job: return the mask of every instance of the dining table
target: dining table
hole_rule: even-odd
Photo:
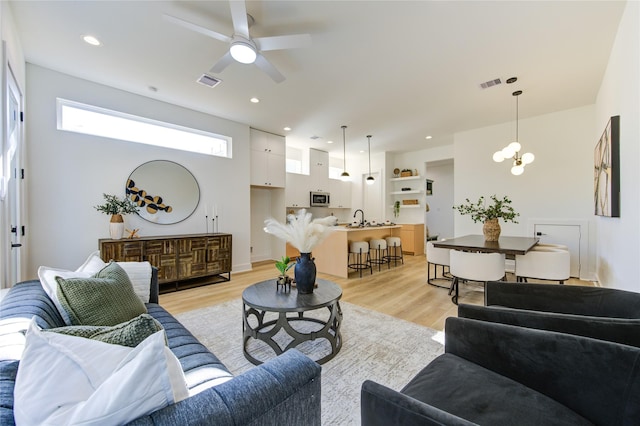
[[[515,255],[524,255],[538,243],[540,239],[533,237],[505,236],[499,237],[498,241],[486,241],[484,235],[467,235],[433,242],[434,247],[466,251],[470,251],[490,253],[502,253],[510,257],[515,257]]]

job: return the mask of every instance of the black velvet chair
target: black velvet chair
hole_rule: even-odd
[[[462,317],[566,333],[589,337],[640,347],[640,293],[606,288],[566,285],[491,282],[486,285],[485,296],[486,306],[459,305],[458,316]]]
[[[361,417],[363,426],[414,425],[536,425],[627,425],[636,424],[640,418],[640,348],[566,334],[462,318],[451,317],[446,320],[446,334],[445,353],[431,362],[421,371],[399,392],[372,381],[364,381],[361,391]]]

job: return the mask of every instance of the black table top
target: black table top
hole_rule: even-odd
[[[433,241],[434,247],[462,250],[473,250],[483,252],[491,252],[508,254],[513,255],[517,254],[522,255],[526,254],[530,249],[538,243],[539,239],[531,237],[519,237],[501,236],[497,242],[488,242],[483,235],[467,235],[465,236],[439,241]]]
[[[296,288],[292,286],[289,291],[284,291],[281,286],[278,290],[276,284],[276,279],[263,281],[248,287],[243,291],[242,299],[245,304],[257,309],[274,312],[302,312],[317,309],[331,305],[340,299],[342,295],[342,289],[336,284],[330,281],[321,279],[316,280],[317,286],[312,294],[299,294]]]

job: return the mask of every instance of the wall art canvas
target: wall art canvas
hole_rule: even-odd
[[[594,153],[594,190],[595,214],[601,216],[616,217],[620,217],[620,154],[619,150],[620,146],[620,116],[613,116],[610,119],[601,137],[596,145]]]

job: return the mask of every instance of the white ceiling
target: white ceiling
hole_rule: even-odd
[[[213,90],[194,82],[226,52],[227,44],[188,30],[162,18],[167,13],[229,35],[233,34],[228,1],[10,1],[11,6],[28,62],[149,97],[201,111],[287,136],[288,144],[298,147],[316,147],[342,157],[342,125],[347,125],[346,137],[348,153],[367,148],[366,134],[371,134],[372,152],[417,150],[451,143],[456,132],[515,120],[515,100],[511,94],[516,89],[524,92],[519,99],[520,119],[594,103],[625,2],[607,1],[247,1],[247,12],[256,19],[250,31],[252,37],[310,33],[313,41],[310,48],[265,52],[266,56],[287,78],[278,85],[253,65],[234,63],[217,76],[224,81]],[[504,80],[517,75],[516,84],[503,84],[482,90],[479,83],[498,78]],[[81,40],[83,34],[95,34],[104,44],[93,48]],[[248,101],[252,96],[262,100],[256,105]]]

